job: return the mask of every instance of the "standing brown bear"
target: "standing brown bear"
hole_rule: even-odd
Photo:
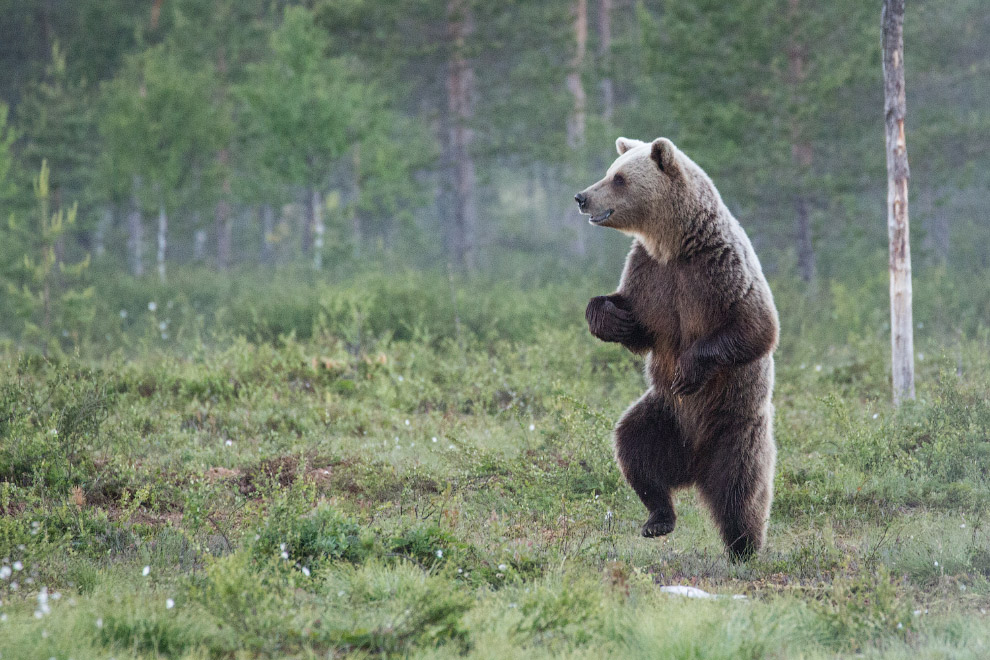
[[[623,474],[650,512],[641,534],[646,537],[663,536],[673,531],[676,519],[671,496],[674,489],[696,485],[715,519],[733,560],[749,557],[763,546],[772,497],[776,450],[772,434],[774,362],[772,355],[778,340],[778,317],[767,281],[749,239],[704,171],[665,137],[649,143],[621,138],[615,142],[619,155],[603,179],[574,197],[593,225],[614,228],[635,238],[616,293],[591,299],[585,314],[592,334],[604,341],[619,343],[639,354],[645,353],[649,390],[625,412],[615,428],[615,455]]]

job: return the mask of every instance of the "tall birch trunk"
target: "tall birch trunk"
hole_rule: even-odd
[[[447,8],[448,32],[451,49],[447,75],[447,97],[449,129],[449,152],[453,179],[452,184],[453,256],[460,270],[474,269],[475,233],[477,222],[477,210],[475,194],[476,174],[471,148],[473,140],[473,132],[471,125],[473,118],[474,70],[466,55],[466,42],[474,30],[468,0],[449,0]]]
[[[813,164],[813,148],[805,133],[804,128],[792,112],[789,125],[792,159],[796,171],[794,197],[795,237],[799,271],[804,282],[811,282],[815,279],[816,265],[810,211],[810,203],[804,190],[806,180]],[[790,88],[791,103],[794,108],[807,104],[802,88],[807,78],[806,66],[806,46],[799,33],[800,11],[800,0],[788,0],[788,19],[792,30],[787,50],[788,60],[788,80]]]
[[[143,230],[140,205],[138,194],[141,184],[141,178],[135,174],[132,178],[132,193],[129,212],[127,217],[128,237],[128,250],[132,276],[139,277],[144,275],[143,252]]]
[[[574,167],[581,158],[581,151],[585,143],[586,127],[586,110],[587,98],[582,79],[582,72],[587,49],[588,29],[588,15],[587,0],[574,0],[574,27],[575,49],[566,80],[566,85],[573,98],[572,111],[567,121],[566,130],[567,144],[572,152],[572,176]],[[568,203],[563,214],[563,223],[566,230],[575,232],[574,252],[582,256],[586,253],[585,236],[585,229],[580,221],[581,217],[574,205]],[[565,199],[569,199],[569,195],[564,195]]]
[[[566,82],[567,87],[573,97],[572,111],[567,122],[567,144],[572,149],[577,149],[583,146],[585,136],[586,116],[586,96],[581,75],[587,48],[588,26],[587,0],[575,0],[574,9],[574,19],[575,51],[570,63],[570,69],[567,75]]]
[[[104,256],[106,249],[106,234],[113,224],[114,208],[107,204],[102,210],[101,216],[97,223],[94,234],[94,256],[100,258]]]
[[[225,174],[222,183],[220,200],[216,203],[214,219],[217,243],[217,268],[222,271],[228,269],[231,262],[232,240],[232,222],[230,198],[231,194],[231,183],[229,175]],[[217,158],[224,171],[229,163],[229,150],[225,148],[219,151]]]
[[[260,213],[262,237],[261,244],[261,259],[262,263],[269,265],[274,262],[274,248],[272,242],[275,229],[275,214],[274,209],[271,204],[264,204],[261,208]]]
[[[915,399],[913,343],[911,266],[909,237],[908,184],[910,176],[905,134],[906,101],[903,54],[903,24],[905,0],[883,0],[882,16],[885,133],[888,180],[888,218],[892,367],[893,400],[896,406],[904,400]]]
[[[156,262],[158,275],[160,282],[164,284],[166,281],[166,260],[165,262],[167,243],[167,236],[168,218],[164,206],[160,204],[159,208],[158,221],[157,244]]]
[[[207,233],[204,229],[199,229],[194,232],[194,240],[193,259],[197,262],[203,262],[206,258]]]
[[[322,195],[319,190],[315,188],[311,190],[308,200],[311,208],[310,214],[313,223],[314,241],[313,268],[318,271],[322,270],[323,264],[323,254],[325,227],[323,216],[323,200]]]
[[[363,238],[362,223],[360,208],[360,200],[362,191],[361,164],[361,154],[360,143],[356,143],[354,147],[352,164],[353,172],[353,187],[351,193],[352,200],[351,205],[351,218],[353,238],[353,255],[355,259],[360,258]]]
[[[227,270],[231,266],[232,244],[232,218],[231,199],[232,187],[229,168],[230,158],[230,148],[226,146],[219,150],[217,158],[222,174],[220,197],[215,209],[214,219],[217,244],[217,268],[222,271]],[[216,69],[220,83],[217,92],[218,100],[222,101],[227,93],[228,60],[223,43],[216,48],[217,60]],[[216,5],[218,15],[221,14],[219,1]]]
[[[313,190],[309,187],[304,187],[301,192],[302,196],[301,203],[302,210],[301,223],[301,248],[304,259],[308,259],[311,256],[313,247],[313,229],[315,222],[312,203]]]
[[[610,122],[614,113],[614,85],[610,74],[611,70],[611,20],[612,0],[598,0],[598,34],[599,38],[598,53],[601,63],[606,72],[600,84],[602,95],[603,108],[602,117],[606,122]]]

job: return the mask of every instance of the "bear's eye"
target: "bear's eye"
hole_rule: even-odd
[[[624,177],[620,174],[616,174],[613,178],[613,184],[617,187],[622,187],[626,184]]]

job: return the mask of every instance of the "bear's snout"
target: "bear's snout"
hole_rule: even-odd
[[[578,193],[573,197],[579,206],[579,210],[584,211],[587,203],[587,196],[583,193]]]

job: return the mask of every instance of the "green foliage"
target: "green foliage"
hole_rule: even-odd
[[[19,267],[6,283],[8,293],[23,324],[20,333],[26,343],[43,348],[44,353],[60,351],[65,339],[77,346],[84,341],[94,313],[91,303],[95,288],[87,285],[86,275],[90,262],[88,253],[81,261],[71,264],[66,261],[64,255],[67,235],[77,219],[77,207],[51,209],[50,169],[43,160],[40,172],[34,183],[36,210],[30,222],[22,224],[13,215],[8,222],[8,230],[25,250]]]
[[[65,52],[57,43],[51,47],[51,60],[46,67],[45,76],[30,85],[17,107],[20,164],[23,176],[32,176],[46,164],[49,171],[49,187],[56,206],[68,207],[70,203],[78,203],[84,210],[84,218],[96,195],[93,177],[93,161],[97,159],[98,143],[93,140],[96,127],[96,108],[92,92],[84,83],[74,78],[68,68]]]
[[[2,208],[6,209],[6,204],[12,196],[15,189],[12,177],[13,153],[11,148],[16,136],[14,132],[7,122],[8,120],[9,108],[6,104],[0,103],[0,203],[4,203]]]
[[[324,505],[309,511],[302,509],[295,490],[290,490],[274,499],[267,513],[265,526],[259,530],[253,546],[254,555],[259,559],[281,558],[293,565],[305,567],[309,570],[314,570],[324,563],[339,560],[358,562],[366,558],[371,551],[371,543],[356,522],[344,516],[334,508]]]
[[[328,58],[329,39],[316,25],[310,12],[300,7],[286,8],[282,25],[270,35],[271,56],[249,68],[247,81],[238,91],[246,103],[248,130],[257,137],[253,140],[259,164],[264,165],[267,176],[276,176],[284,183],[314,187],[325,182],[326,173],[353,140],[360,138],[358,119],[368,104],[365,99],[374,89],[358,85],[353,68],[344,58]]]
[[[221,103],[203,103],[216,94],[216,74],[210,63],[194,70],[185,66],[179,54],[162,44],[130,58],[119,76],[105,85],[103,92],[105,108],[99,125],[105,144],[101,162],[103,182],[117,198],[123,198],[131,192],[132,177],[138,176],[143,184],[134,192],[140,195],[144,208],[174,210],[180,207],[201,206],[215,198],[215,188],[223,173],[223,164],[216,160],[216,151],[228,141],[231,128],[229,109]]]
[[[133,285],[130,326],[117,329],[127,356],[92,358],[93,372],[77,358],[7,360],[0,395],[0,529],[0,556],[12,574],[0,582],[0,613],[8,616],[0,653],[211,657],[245,653],[261,657],[351,654],[451,656],[490,653],[533,656],[590,655],[726,658],[861,653],[885,658],[945,649],[949,657],[963,656],[990,640],[978,610],[987,591],[985,442],[990,413],[983,401],[990,367],[982,341],[929,336],[917,347],[928,355],[956,349],[964,366],[960,376],[938,357],[923,360],[918,402],[895,413],[889,406],[885,374],[886,336],[861,326],[855,290],[835,294],[834,309],[808,315],[778,360],[776,403],[779,459],[768,549],[747,565],[730,565],[703,506],[688,492],[677,496],[678,529],[662,542],[642,540],[637,533],[645,512],[614,467],[608,437],[617,415],[643,390],[639,360],[586,336],[579,310],[561,302],[579,295],[562,284],[503,290],[505,299],[543,310],[544,320],[511,315],[494,325],[469,321],[493,315],[481,282],[454,281],[460,325],[416,314],[443,299],[418,282],[367,279],[355,290],[312,289],[320,304],[303,318],[313,330],[251,340],[216,331],[231,315],[204,321],[200,335],[178,332],[166,342],[145,332],[169,315],[180,320],[198,298],[172,304],[158,284]],[[263,318],[290,317],[296,301],[246,280],[240,301],[268,297]],[[657,591],[666,584],[689,584],[716,594],[747,594],[748,600],[692,600]],[[48,589],[50,613],[35,619],[41,585]],[[788,294],[781,297],[785,319],[804,303]],[[378,290],[373,307],[360,293]]]
[[[901,597],[890,575],[883,569],[875,575],[864,573],[857,578],[836,580],[831,591],[817,605],[822,613],[826,624],[840,646],[851,652],[861,652],[871,640],[896,635],[905,637],[910,634],[913,623],[910,604]]]
[[[21,360],[12,376],[0,389],[0,401],[5,412],[0,419],[0,480],[24,486],[38,487],[65,496],[73,486],[91,483],[98,473],[91,455],[100,442],[101,427],[107,416],[113,398],[99,374],[83,369],[60,370],[58,366],[46,364],[36,372],[27,360]],[[40,388],[33,380],[41,376]]]

